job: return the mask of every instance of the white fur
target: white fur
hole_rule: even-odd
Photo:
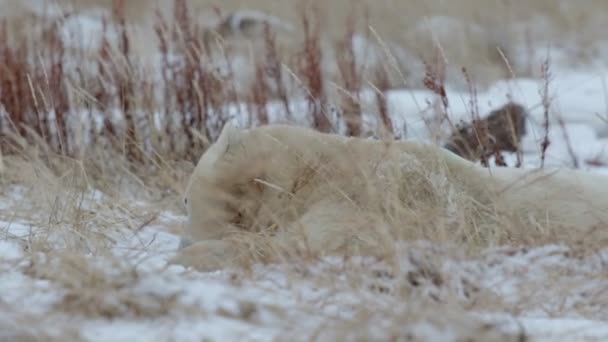
[[[418,224],[415,213],[404,218],[412,221],[395,224],[388,217],[411,209],[434,213],[425,203],[442,202],[446,209],[458,194],[469,196],[472,204],[492,214],[492,208],[485,208],[483,203],[494,201],[524,219],[548,227],[558,226],[583,232],[606,225],[608,221],[608,176],[568,169],[546,170],[528,170],[512,168],[483,168],[438,147],[406,141],[383,141],[342,137],[288,125],[272,125],[246,130],[227,124],[218,139],[203,155],[190,179],[185,195],[189,221],[183,247],[172,262],[193,266],[202,270],[213,270],[245,258],[244,250],[231,240],[233,234],[252,229],[253,225],[276,228],[271,240],[289,251],[304,250],[315,255],[346,250],[364,253],[386,254],[382,248],[404,233],[398,230]],[[405,194],[418,202],[393,208],[390,203],[379,210],[375,206],[394,194],[399,194],[400,187],[405,187]],[[466,215],[475,215],[478,209],[471,209]],[[466,205],[453,210],[467,210]],[[432,191],[441,188],[441,193]]]

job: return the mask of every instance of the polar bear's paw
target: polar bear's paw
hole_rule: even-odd
[[[226,241],[218,240],[203,240],[188,245],[179,249],[174,257],[169,260],[169,264],[177,264],[185,267],[189,267],[202,272],[209,272],[218,270],[237,265],[239,260],[236,250],[232,244]]]

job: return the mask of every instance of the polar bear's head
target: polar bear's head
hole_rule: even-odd
[[[228,122],[224,127],[217,141],[208,148],[201,157],[187,185],[183,199],[188,215],[187,232],[194,241],[221,239],[234,232],[250,229],[254,225],[251,221],[257,216],[266,188],[263,181],[266,172],[271,166],[272,155],[277,153],[276,146],[271,146],[273,139],[262,130],[239,129]],[[182,240],[182,248],[188,242]]]

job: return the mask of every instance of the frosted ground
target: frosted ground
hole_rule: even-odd
[[[53,214],[37,213],[29,217],[22,215],[34,189],[19,185],[0,189],[0,340],[172,341],[231,340],[413,340],[452,341],[459,340],[504,341],[603,341],[608,339],[608,249],[600,247],[593,251],[557,245],[535,247],[515,246],[488,249],[475,258],[468,257],[452,246],[431,245],[423,241],[403,243],[398,264],[390,265],[375,260],[331,258],[305,261],[295,265],[258,265],[251,269],[203,273],[166,264],[180,243],[176,231],[185,218],[182,213],[151,208],[144,203],[125,204],[94,190],[80,195],[80,207],[88,216],[111,207],[116,220],[86,227],[110,240],[110,254],[94,253],[96,246],[90,246],[90,257],[62,252],[74,234],[62,219],[60,206]],[[608,172],[608,95],[605,80],[608,73],[595,67],[588,70],[554,70],[550,88],[552,109],[564,119],[564,125],[551,124],[546,165],[571,167],[575,159],[580,168],[595,172]],[[513,80],[498,83],[477,95],[480,114],[505,102],[508,95],[530,108],[532,119],[523,143],[525,168],[538,166],[543,114],[539,93],[542,80]],[[398,127],[407,124],[409,138],[430,140],[425,124],[416,116],[428,101],[436,100],[430,92],[421,90],[394,90],[387,95],[392,117]],[[449,91],[450,113],[454,119],[469,117],[468,93]],[[42,238],[55,249],[33,253],[28,252]],[[273,116],[280,116],[278,105]],[[127,217],[137,217],[132,223]]]
[[[499,340],[527,337],[537,341],[605,340],[608,336],[608,250],[598,250],[591,254],[558,245],[530,248],[514,246],[487,250],[479,257],[470,260],[448,246],[433,246],[418,241],[405,245],[399,266],[363,259],[328,259],[294,265],[257,266],[253,269],[203,273],[165,264],[180,243],[174,228],[184,221],[184,214],[160,211],[153,212],[156,218],[140,229],[132,229],[123,223],[108,232],[113,242],[112,251],[119,258],[95,256],[88,261],[53,252],[28,255],[26,250],[38,234],[50,233],[45,226],[18,214],[28,188],[15,186],[2,190],[0,245],[0,337],[4,340],[26,335],[82,339],[90,341],[199,341],[204,338],[215,340],[266,340],[290,338],[332,340],[362,333],[369,338],[412,337],[431,340],[452,340],[493,334]],[[606,111],[602,73],[559,73],[552,84],[562,112],[572,152],[568,148],[562,127],[553,124],[549,136],[552,143],[547,152],[547,165],[571,165],[573,153],[582,168],[595,172],[608,172],[608,140],[599,137],[608,125],[600,117]],[[541,138],[540,128],[532,126],[524,140],[525,166],[538,166],[538,142]],[[415,106],[412,95],[424,101],[424,92],[396,91],[390,95],[393,111],[405,112]],[[82,199],[82,206],[91,212],[113,200],[93,190]],[[521,91],[521,100],[535,101],[538,83],[522,80],[510,84]],[[501,101],[503,83],[478,96],[480,105],[489,101]],[[61,246],[61,228],[47,236]],[[467,98],[467,94],[449,93],[450,99]]]

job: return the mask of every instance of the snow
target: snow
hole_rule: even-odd
[[[32,269],[27,259],[39,259],[43,269],[62,262],[56,255],[32,254],[26,251],[31,236],[45,233],[47,229],[37,220],[14,216],[26,198],[23,186],[0,189],[0,339],[24,328],[18,317],[30,320],[30,331],[55,335],[68,328],[77,330],[85,341],[143,341],[162,340],[199,341],[205,339],[267,341],[288,337],[306,340],[319,331],[326,340],[332,340],[332,334],[364,332],[383,340],[390,329],[433,340],[449,341],[461,336],[446,314],[447,323],[437,322],[444,310],[437,302],[473,306],[474,298],[495,299],[500,305],[482,304],[472,312],[458,311],[457,315],[475,327],[473,318],[494,324],[501,332],[516,334],[521,331],[536,341],[608,340],[608,248],[580,258],[574,249],[558,245],[523,248],[509,247],[490,249],[475,259],[447,252],[448,246],[435,246],[422,242],[413,242],[402,245],[400,263],[395,271],[381,262],[356,258],[347,263],[342,259],[327,258],[314,263],[291,265],[258,265],[249,273],[237,270],[202,273],[166,263],[181,243],[179,237],[166,227],[184,222],[182,213],[161,212],[155,223],[136,231],[120,228],[108,233],[116,243],[112,247],[113,258],[96,255],[82,255],[90,269],[100,269],[104,277],[122,285],[109,289],[103,300],[125,311],[117,318],[93,317],[58,308],[71,284],[45,279]],[[608,174],[608,93],[606,86],[607,71],[593,65],[587,70],[553,70],[549,89],[551,120],[546,165],[571,166],[574,158],[582,169]],[[544,109],[541,105],[542,80],[514,79],[499,82],[476,95],[479,112],[483,114],[511,99],[530,109],[529,130],[523,141],[525,168],[538,166]],[[436,104],[437,98],[427,90],[401,89],[387,92],[389,111],[397,128],[407,127],[407,139],[431,140],[427,126],[429,103]],[[95,46],[101,44],[95,33],[101,31],[101,14],[93,13],[66,19],[63,36],[66,41],[86,41]],[[448,88],[449,114],[453,121],[470,118],[470,95]],[[96,203],[111,200],[98,190],[91,189],[81,204],[94,211]],[[408,275],[417,274],[423,268],[433,270],[441,280],[437,283],[422,276],[417,287],[407,280]],[[238,124],[245,125],[244,104],[232,104],[226,109]],[[285,117],[281,103],[269,103],[270,121],[279,121]],[[129,298],[156,314],[146,317],[120,301]],[[418,320],[415,314],[424,312],[429,302],[435,310],[429,319]],[[291,113],[305,113],[306,103],[294,100]],[[373,93],[369,91],[361,94],[368,107],[373,107]],[[395,303],[399,291],[410,291],[406,302]],[[370,110],[365,116],[372,126],[376,117]],[[121,282],[133,269],[138,276]],[[356,270],[356,280],[350,272],[343,272],[346,267]],[[564,126],[557,125],[559,116],[564,120]],[[365,41],[355,40],[358,45],[365,46]],[[507,156],[511,166],[514,156]],[[295,121],[306,122],[303,116]]]
[[[608,338],[608,302],[602,297],[608,289],[606,274],[607,250],[580,259],[566,246],[551,245],[532,248],[500,248],[488,250],[477,259],[455,258],[438,246],[414,242],[404,246],[398,275],[381,263],[360,258],[347,265],[340,259],[327,259],[303,265],[257,265],[248,277],[236,270],[201,273],[175,265],[167,266],[167,261],[179,246],[179,237],[164,227],[184,221],[181,213],[162,212],[155,224],[135,232],[122,230],[112,233],[114,256],[137,271],[138,277],[121,288],[115,298],[111,294],[103,300],[120,308],[123,296],[142,301],[170,301],[168,312],[156,317],[138,317],[125,313],[119,320],[58,312],[55,308],[65,294],[65,285],[28,274],[23,260],[25,241],[42,228],[25,221],[0,222],[0,303],[12,309],[0,314],[0,323],[15,315],[33,315],[37,317],[53,317],[53,322],[39,326],[48,334],[62,324],[73,327],[75,322],[82,339],[89,341],[176,340],[184,341],[241,339],[265,341],[284,336],[310,336],[318,328],[327,337],[338,332],[330,329],[357,317],[364,308],[375,310],[364,333],[383,339],[385,333],[381,327],[404,310],[416,310],[416,305],[422,305],[416,297],[465,302],[477,294],[489,292],[501,301],[505,311],[490,307],[471,312],[481,322],[490,322],[502,333],[516,334],[521,330],[538,341],[559,341]],[[601,80],[597,73],[591,74],[556,73],[554,88],[565,122],[564,127],[552,126],[549,133],[551,144],[547,152],[547,164],[568,165],[572,158],[563,134],[566,129],[574,155],[581,161],[592,158],[607,162],[608,139],[598,137],[605,123],[593,113],[606,113]],[[538,81],[514,80],[508,85],[503,81],[477,97],[483,112],[499,102],[510,86],[528,106],[538,94]],[[415,336],[449,341],[458,337],[458,329],[428,320],[414,321],[404,329]],[[395,306],[393,292],[403,290],[404,275],[415,273],[422,267],[431,267],[441,278],[440,285],[422,277],[419,287],[410,287],[412,303]],[[422,91],[393,91],[388,99],[395,111],[410,112],[416,101],[423,104],[430,94]],[[538,126],[533,127],[523,141],[526,165],[532,167],[538,164]],[[3,190],[0,208],[4,214],[16,211],[14,204],[24,200],[25,189],[15,186]],[[453,92],[449,95],[452,114],[466,116],[466,95]],[[112,200],[92,188],[83,201],[82,206],[95,209],[96,203]],[[362,270],[360,286],[354,286],[352,280],[341,272],[346,266]],[[110,279],[125,276],[122,270],[108,267],[104,274]],[[607,167],[581,165],[594,172],[607,172]],[[90,260],[90,268],[106,264],[102,260]],[[533,120],[541,119],[542,111],[532,109]],[[428,255],[438,257],[439,263],[428,265]],[[148,307],[158,311],[157,304],[151,303]]]
[[[361,276],[361,286],[352,286],[352,280],[340,273],[346,265],[343,260],[329,258],[315,263],[295,266],[283,265],[257,266],[249,277],[232,270],[204,274],[166,263],[179,246],[179,237],[163,227],[183,222],[184,218],[180,213],[162,212],[156,224],[137,231],[119,231],[112,234],[114,256],[136,269],[139,275],[136,281],[126,283],[120,294],[141,301],[178,299],[164,315],[148,318],[125,316],[114,320],[58,313],[52,314],[66,291],[65,285],[33,276],[24,271],[24,241],[39,229],[30,223],[15,221],[0,223],[0,303],[13,309],[0,314],[0,323],[14,315],[54,316],[53,324],[40,324],[47,334],[62,324],[73,327],[75,321],[82,338],[88,341],[176,340],[185,341],[242,339],[266,341],[283,336],[310,336],[318,328],[331,337],[331,327],[355,318],[364,307],[376,310],[369,322],[383,322],[369,325],[365,333],[383,338],[382,326],[408,307],[408,302],[396,307],[391,293],[404,287],[404,279],[379,262],[361,259],[352,263],[368,276]],[[437,272],[442,280],[439,285],[423,278],[419,288],[409,288],[419,297],[463,301],[477,293],[488,291],[501,300],[507,311],[479,310],[473,312],[480,321],[491,322],[502,332],[515,334],[522,329],[537,341],[559,341],[608,338],[608,301],[601,298],[608,288],[608,280],[605,276],[608,250],[598,252],[591,257],[579,258],[567,247],[554,245],[531,248],[506,248],[490,250],[477,259],[451,258],[438,246],[413,243],[405,247],[399,271],[402,275],[414,272],[426,264],[426,255],[439,256],[440,263],[429,266]],[[562,83],[581,86],[567,89],[557,97],[564,112],[565,128],[576,157],[582,161],[594,157],[606,160],[607,139],[597,138],[603,122],[594,118],[593,113],[605,113],[597,73],[584,82],[582,74],[567,74],[574,78],[556,75]],[[422,320],[405,325],[413,336],[450,340],[458,337],[456,328]],[[549,135],[552,142],[547,153],[547,164],[566,165],[571,160],[561,127],[552,126]],[[412,95],[421,103],[428,94],[421,91],[396,91],[389,95],[391,105],[407,113],[413,105]],[[3,190],[0,209],[9,212],[16,210],[12,204],[24,201],[25,189],[16,186]],[[524,140],[526,166],[534,166],[538,161],[538,138],[532,129]],[[513,82],[524,100],[531,102],[539,85],[528,79]],[[479,96],[481,105],[499,102],[505,84],[500,84]],[[449,93],[453,113],[467,113],[465,94]],[[83,199],[83,207],[95,208],[96,203],[109,200],[100,192],[93,189]],[[105,277],[124,277],[120,270],[107,269]],[[596,172],[606,172],[608,168],[583,166]],[[420,303],[414,298],[411,305],[413,311]],[[532,110],[535,120],[542,113]],[[563,89],[562,84],[556,81],[556,89]],[[122,305],[116,296],[116,307]],[[105,300],[112,304],[112,295]]]
[[[123,232],[115,236],[114,255],[138,271],[138,278],[116,291],[135,300],[152,301],[148,306],[155,309],[154,301],[177,299],[163,316],[145,318],[126,313],[118,319],[72,315],[55,311],[67,288],[59,283],[35,277],[25,271],[23,240],[36,229],[23,222],[0,223],[0,303],[12,309],[0,313],[0,325],[14,315],[32,315],[45,322],[53,317],[52,323],[43,323],[36,327],[48,334],[57,333],[58,327],[75,327],[84,341],[177,340],[181,341],[234,340],[268,341],[287,336],[310,337],[317,328],[326,340],[355,331],[337,332],[331,329],[356,318],[363,309],[368,308],[373,311],[364,332],[383,340],[390,321],[406,310],[416,311],[421,298],[435,298],[441,301],[465,301],[487,290],[503,302],[504,312],[493,308],[472,312],[478,321],[491,324],[504,334],[518,334],[522,330],[536,341],[602,340],[608,337],[608,301],[602,298],[608,288],[606,273],[608,249],[580,259],[566,246],[551,245],[534,248],[505,247],[488,250],[478,258],[455,257],[442,247],[422,242],[412,242],[402,246],[402,257],[397,271],[378,261],[355,258],[348,264],[336,257],[300,265],[257,265],[249,276],[235,270],[201,273],[165,263],[179,245],[179,237],[163,228],[168,224],[184,222],[180,213],[162,212],[157,223],[135,232]],[[454,340],[460,336],[459,325],[415,319],[401,328],[413,336],[435,340]],[[594,130],[579,123],[568,123],[566,127],[572,140],[586,147],[601,141],[594,138]],[[421,266],[436,271],[441,280],[439,284],[423,277],[418,287],[407,286],[406,275],[419,271]],[[21,201],[25,190],[15,187],[3,190],[2,209],[13,208],[7,203],[17,199]],[[392,293],[408,288],[411,303],[395,304]],[[97,201],[109,201],[100,192],[92,190],[83,205],[93,207]],[[359,286],[353,285],[352,273],[344,273],[345,266],[360,270]],[[108,267],[104,274],[110,278],[125,277],[121,270]],[[562,148],[556,148],[548,159],[565,160]],[[104,260],[91,260],[89,266],[104,265]],[[111,304],[114,299],[111,295],[103,300]],[[554,141],[559,142],[560,135],[556,133]],[[585,153],[584,147],[574,153]],[[17,330],[17,322],[10,325]]]
[[[549,84],[550,110],[549,120],[552,125],[557,125],[559,116],[568,124],[579,123],[594,131],[597,136],[608,136],[608,93],[606,89],[606,72],[602,70],[569,72],[560,70],[552,76]],[[542,98],[540,92],[543,80],[520,79],[497,81],[493,86],[484,91],[478,91],[475,97],[478,111],[482,115],[510,100],[523,104],[529,110],[531,118],[528,122],[536,132],[540,132],[539,128],[544,119],[544,109],[541,104]],[[387,101],[393,118],[399,121],[394,125],[397,127],[408,126],[408,137],[424,139],[428,139],[428,129],[419,114],[427,108],[427,102],[435,102],[433,97],[427,90],[398,90],[390,91],[387,96]],[[470,103],[471,94],[448,90],[447,96],[449,105],[448,113],[453,122],[470,119],[472,110]]]
[[[606,142],[597,138],[608,138],[608,92],[606,86],[607,71],[583,69],[575,72],[565,71],[554,72],[550,80],[548,97],[550,102],[548,116],[552,135],[562,135],[562,130],[559,126],[560,120],[568,124],[568,130],[577,129],[587,130],[586,134],[577,135],[592,144],[600,144],[594,150],[601,149]],[[526,123],[532,132],[526,137],[528,141],[542,138],[545,109],[542,105],[542,93],[543,81],[534,79],[511,79],[497,82],[486,90],[478,90],[475,95],[476,108],[471,107],[471,94],[446,87],[448,103],[447,113],[451,121],[456,123],[462,120],[469,121],[474,110],[482,116],[509,101],[521,103],[528,109],[530,115]],[[409,139],[429,140],[433,137],[429,132],[429,123],[442,118],[434,118],[433,113],[438,101],[436,96],[427,90],[417,89],[394,89],[386,92],[386,99],[390,116],[397,131]],[[373,129],[376,124],[377,116],[375,112],[375,94],[371,91],[362,91],[361,98],[366,129]],[[248,110],[245,104],[235,104],[220,110],[233,120],[236,125],[247,126],[250,119],[245,114]],[[292,116],[293,121],[300,124],[308,124],[308,111],[306,101],[295,98],[290,104],[290,113],[301,113],[300,117]],[[283,104],[277,101],[268,103],[269,122],[278,122],[288,118]],[[443,122],[437,128],[444,130],[449,127],[447,122]],[[563,138],[553,139],[558,144],[563,143]]]

